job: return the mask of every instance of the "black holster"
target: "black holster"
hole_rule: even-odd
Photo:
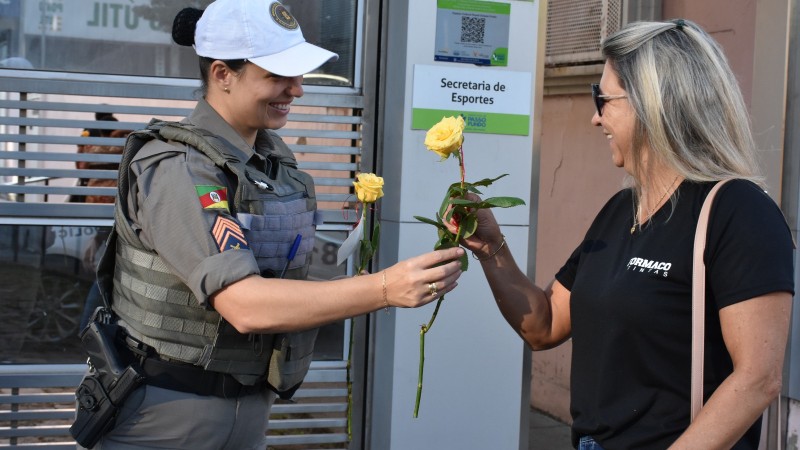
[[[137,360],[130,356],[120,354],[115,344],[121,332],[118,326],[110,320],[113,314],[103,308],[98,308],[89,325],[80,334],[84,349],[88,353],[90,370],[76,391],[77,407],[76,420],[70,428],[70,433],[80,445],[86,448],[92,448],[106,432],[113,428],[121,404],[145,379]]]

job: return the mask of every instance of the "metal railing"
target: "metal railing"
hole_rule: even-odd
[[[75,391],[86,369],[84,364],[50,365],[16,365],[0,365],[0,448],[32,449],[38,448],[74,450],[76,444],[69,434],[69,428],[75,416]],[[314,361],[304,383],[291,402],[278,402],[273,406],[269,423],[268,445],[279,450],[280,446],[300,445],[329,445],[343,444],[340,448],[346,448],[347,442],[346,423],[347,398],[345,361],[328,362]]]

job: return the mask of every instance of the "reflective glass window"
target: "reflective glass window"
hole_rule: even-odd
[[[171,41],[171,25],[177,11],[187,6],[203,8],[212,2],[208,0],[128,0],[106,1],[84,0],[0,0],[0,67],[72,72],[184,78],[198,78],[197,57],[192,48],[178,46]],[[306,83],[337,86],[353,86],[355,59],[356,0],[333,0],[319,1],[285,0],[283,4],[298,19],[307,41],[324,47],[339,54],[340,60],[326,64],[306,78]]]
[[[94,286],[94,269],[105,247],[104,241],[110,231],[110,227],[78,226],[0,225],[0,316],[4,324],[0,329],[0,363],[49,364],[83,363],[86,359],[78,338],[79,330],[102,300]],[[313,280],[325,280],[345,275],[346,265],[336,266],[336,253],[340,244],[346,237],[346,231],[318,231],[309,277]],[[314,360],[341,360],[344,356],[344,322],[339,322],[323,327],[320,331],[315,348]]]

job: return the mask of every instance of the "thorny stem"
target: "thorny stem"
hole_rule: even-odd
[[[424,357],[425,335],[431,328],[437,316],[441,304],[445,296],[441,296],[437,302],[433,313],[428,323],[421,325],[420,334],[420,354],[419,359],[418,380],[416,396],[413,418],[417,418],[418,414],[422,390],[423,385]]]
[[[460,182],[460,186],[462,194],[463,195],[465,184],[465,171],[464,158],[463,145],[460,145],[458,152],[458,158],[461,179]],[[454,241],[456,243],[460,242],[461,234],[461,225],[460,221],[457,221],[456,226],[456,237]]]
[[[346,366],[346,378],[348,403],[347,404],[347,429],[348,441],[352,441],[352,413],[353,407],[351,369],[352,363],[352,356],[354,336],[354,319],[350,317],[349,321],[350,325],[349,336],[349,345],[348,356]],[[366,226],[366,217],[367,205],[362,202],[362,210],[361,219]],[[360,275],[367,267],[363,267],[359,267],[355,275],[356,276]],[[367,262],[364,259],[364,255],[359,255],[359,259],[361,260],[363,266],[366,266]],[[365,225],[363,232],[362,239],[367,239],[367,230]],[[368,262],[372,255],[368,256],[367,260]]]
[[[353,406],[352,391],[351,368],[354,334],[354,319],[350,317],[349,344],[348,357],[346,367],[347,381],[346,379],[348,396],[347,413],[347,429],[348,441],[352,441],[352,412]]]
[[[465,171],[464,158],[463,145],[459,147],[459,161],[461,180],[461,188],[463,191],[465,184]]]
[[[418,376],[418,380],[415,405],[413,417],[417,419],[419,408],[423,384],[425,344],[425,335],[431,328],[437,316],[439,309],[444,297],[443,295],[437,302],[433,313],[428,323],[421,326],[420,333],[420,350]],[[465,182],[465,171],[463,145],[459,147],[458,158],[461,179],[460,182],[461,191],[464,192]],[[454,239],[455,244],[459,242],[462,235],[461,223],[456,223],[456,235]]]

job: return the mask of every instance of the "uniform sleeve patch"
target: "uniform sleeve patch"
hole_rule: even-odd
[[[216,209],[229,211],[228,205],[227,188],[221,186],[207,185],[195,185],[196,191],[203,209]]]
[[[238,224],[232,219],[222,216],[217,216],[212,228],[211,233],[220,252],[231,250],[249,250],[249,246],[242,230]]]

